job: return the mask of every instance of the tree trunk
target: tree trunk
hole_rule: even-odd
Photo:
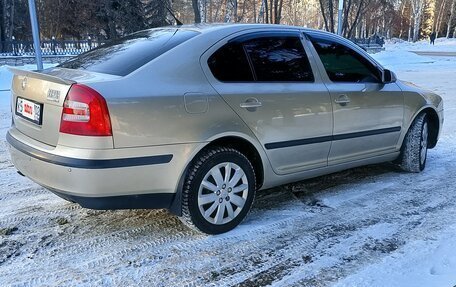
[[[5,50],[4,44],[3,42],[5,41],[4,20],[4,10],[3,8],[5,4],[4,0],[0,0],[1,7],[0,12],[0,52],[4,52]]]
[[[344,4],[343,18],[342,27],[341,32],[342,30],[342,35],[347,35],[348,25],[349,25],[348,20],[349,11],[350,11],[352,3],[352,0],[348,0],[347,4],[345,6]]]
[[[278,12],[276,16],[276,24],[280,24],[281,20],[282,10],[283,4],[283,0],[279,0],[278,3],[279,7],[278,8]]]
[[[400,19],[400,27],[399,38],[402,38],[403,32],[404,19],[404,15],[406,4],[407,3],[403,3],[401,8]]]
[[[15,0],[11,1],[10,11],[9,28],[9,38],[11,39],[13,37],[14,29],[14,8]]]
[[[411,39],[412,25],[413,15],[411,12],[410,14],[409,26],[408,33],[408,37],[407,39],[410,43]]]
[[[329,0],[329,9],[330,25],[330,29],[332,30],[329,30],[333,33],[335,32],[334,25],[334,13],[333,4],[332,0]]]
[[[199,6],[200,12],[201,22],[203,23],[207,22],[207,0],[200,0],[199,2]]]
[[[271,19],[271,22],[275,24],[277,23],[278,7],[278,0],[273,0],[274,8],[273,10],[274,14],[274,19]]]
[[[419,40],[419,36],[421,21],[422,16],[424,7],[424,0],[412,0],[412,6],[414,22],[413,23],[413,42],[415,42]]]
[[[363,19],[362,24],[360,30],[360,35],[359,33],[358,38],[362,38],[365,34],[366,28],[366,19]]]
[[[223,1],[221,1],[221,3],[217,5],[217,6],[213,22],[218,22],[219,15],[220,9],[223,5]]]
[[[438,17],[434,19],[434,30],[436,33],[436,39],[438,36],[440,31],[442,19],[443,17],[443,11],[446,5],[446,0],[442,0],[440,4],[441,4],[438,11],[437,16]]]
[[[14,6],[15,0],[7,1],[9,0],[3,0],[2,11],[3,11],[2,15],[3,29],[3,36],[5,40],[11,40],[11,39],[13,35],[13,31],[14,25],[13,27],[14,10]]]
[[[201,23],[201,16],[200,12],[199,1],[197,0],[192,0],[192,6],[194,13],[194,19],[195,23]]]
[[[413,42],[415,42],[419,40],[419,34],[421,22],[421,16],[419,13],[414,19],[413,38]]]
[[[209,22],[214,22],[213,17],[213,1],[211,0],[209,2]]]
[[[269,15],[268,4],[268,0],[263,0],[265,5],[264,7],[265,11],[265,21],[266,19],[265,23],[269,23]]]
[[[325,28],[326,31],[330,31],[329,29],[327,17],[325,13],[325,11],[323,1],[325,0],[319,0],[321,12],[324,22]]]
[[[253,15],[254,23],[259,23],[257,22],[256,7],[256,0],[254,0],[253,3]]]
[[[361,0],[359,4],[359,5],[354,21],[349,30],[347,36],[349,38],[351,38],[353,32],[353,28],[355,28],[357,26],[359,18],[361,13],[362,7],[364,3],[362,2],[365,0]]]
[[[273,12],[274,0],[271,0],[270,4],[269,5],[269,17],[270,15],[269,23],[274,23],[273,16]]]
[[[243,1],[242,9],[242,13],[240,17],[239,15],[236,20],[236,22],[242,22],[244,18],[246,10],[246,1]],[[255,4],[255,1],[254,2]]]
[[[237,0],[227,0],[226,5],[225,19],[224,22],[228,23],[234,21],[232,22],[236,22],[237,18]]]
[[[454,12],[456,4],[456,0],[453,0],[452,3],[450,11],[450,17],[449,15],[448,25],[447,29],[446,38],[449,38],[450,33],[452,24],[453,16],[454,16]],[[456,37],[456,26],[455,28],[455,34],[454,32],[453,37]]]

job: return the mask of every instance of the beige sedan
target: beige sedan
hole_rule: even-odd
[[[13,162],[19,172],[60,196],[88,208],[101,209],[167,208],[190,226],[205,233],[216,234],[231,230],[245,218],[252,204],[256,191],[357,166],[395,160],[405,171],[418,172],[425,168],[427,151],[437,144],[443,121],[443,104],[440,96],[396,79],[394,73],[384,68],[361,49],[349,41],[330,33],[296,27],[273,25],[206,25],[169,27],[141,31],[94,49],[54,68],[36,72],[11,69],[15,74],[12,85],[12,125],[7,135]]]

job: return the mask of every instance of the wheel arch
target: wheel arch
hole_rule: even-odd
[[[256,188],[260,189],[264,182],[265,166],[264,160],[265,155],[262,156],[263,151],[258,146],[254,144],[252,140],[237,134],[225,134],[214,138],[204,144],[191,155],[189,160],[186,165],[184,170],[181,175],[177,187],[176,193],[169,210],[174,214],[180,216],[182,213],[181,204],[183,187],[188,171],[194,160],[196,158],[203,152],[209,148],[219,146],[234,148],[246,156],[249,160],[254,168],[256,180]]]
[[[428,148],[433,148],[436,146],[440,129],[440,122],[439,117],[437,112],[434,108],[430,107],[425,107],[417,113],[414,117],[413,120],[419,115],[423,113],[426,113],[428,121],[429,127],[429,140]]]
[[[436,146],[438,140],[438,136],[440,132],[440,122],[438,114],[433,108],[427,108],[422,111],[426,113],[428,117],[428,121],[430,134],[430,141],[428,147],[432,149]]]
[[[405,138],[405,136],[412,124],[419,115],[423,113],[426,113],[428,117],[429,131],[430,132],[429,137],[429,144],[428,148],[432,149],[436,146],[441,127],[440,125],[440,121],[438,113],[433,106],[424,106],[416,112],[415,113],[409,122],[406,131],[403,136],[401,143],[401,147]]]

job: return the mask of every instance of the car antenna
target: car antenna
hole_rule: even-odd
[[[176,21],[176,25],[179,26],[183,25],[183,23],[175,16],[171,10],[167,7],[167,9],[168,11],[175,20]]]

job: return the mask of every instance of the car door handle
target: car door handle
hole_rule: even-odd
[[[240,104],[240,107],[243,108],[248,109],[246,110],[252,111],[262,106],[262,103],[257,100],[258,99],[253,98],[249,98],[244,102]]]
[[[350,98],[346,95],[340,95],[336,100],[335,98],[335,103],[339,104],[343,106],[344,106],[349,103],[350,103]]]
[[[244,102],[246,103],[241,103],[240,106],[242,108],[257,108],[262,106],[262,103],[260,102]]]

